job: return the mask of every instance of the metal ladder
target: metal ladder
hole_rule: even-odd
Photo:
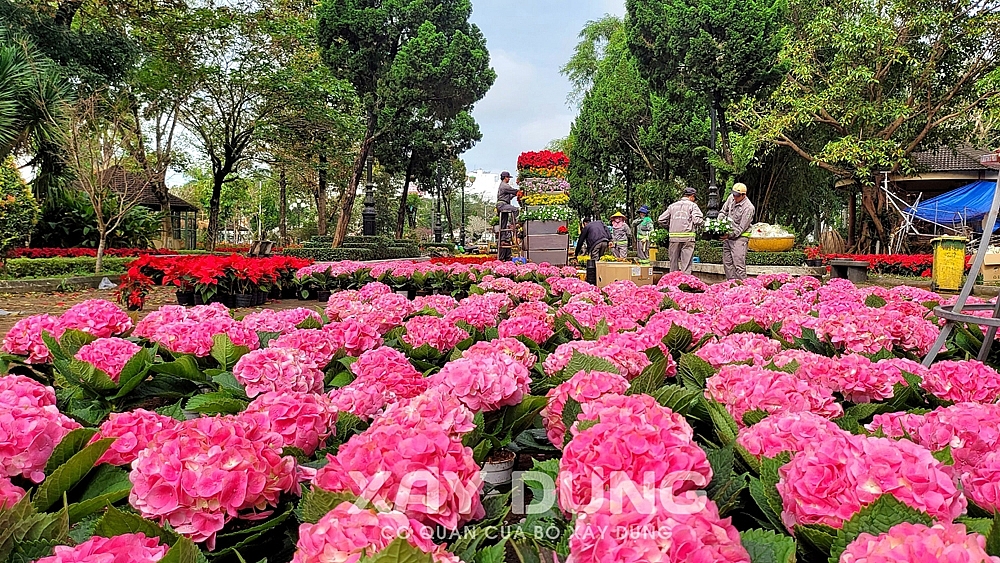
[[[514,212],[510,211],[499,212],[500,220],[500,229],[498,234],[497,251],[497,258],[500,260],[504,249],[510,249],[512,258],[520,255],[521,251],[517,234],[518,227],[517,222],[513,220],[514,216]]]

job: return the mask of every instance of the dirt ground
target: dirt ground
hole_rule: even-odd
[[[89,299],[104,299],[115,302],[115,289],[107,290],[89,289],[64,293],[42,293],[0,294],[0,338],[19,320],[27,316],[43,313],[60,314],[73,305]],[[164,304],[177,304],[173,288],[156,287],[148,296],[144,310],[135,313],[140,318]],[[324,305],[314,301],[292,300],[269,301],[265,306],[237,310],[237,315],[244,315],[254,311],[259,311],[265,308],[279,310],[301,307],[315,308]]]

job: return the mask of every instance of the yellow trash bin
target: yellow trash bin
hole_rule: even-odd
[[[965,270],[966,257],[965,246],[967,241],[966,237],[948,236],[942,236],[932,240],[933,257],[932,270],[932,291],[958,291],[961,287]]]
[[[657,247],[650,247],[648,253],[649,257],[649,261],[657,261],[657,255],[658,251]]]

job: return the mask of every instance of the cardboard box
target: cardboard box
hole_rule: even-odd
[[[984,263],[981,269],[984,282],[1000,282],[1000,254],[987,254],[984,259]]]
[[[639,286],[652,285],[653,271],[652,266],[641,266],[633,264],[610,262],[597,262],[597,275],[598,287],[602,288],[617,281],[626,280],[630,280]]]

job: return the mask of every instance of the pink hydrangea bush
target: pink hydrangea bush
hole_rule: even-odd
[[[281,445],[294,447],[301,450],[307,455],[312,455],[322,442],[336,431],[336,411],[327,396],[311,393],[279,392],[268,392],[257,396],[240,416],[263,415],[265,422],[263,426],[269,431],[280,435],[282,439]]]
[[[479,467],[474,461],[471,449],[462,445],[461,441],[441,426],[431,425],[409,425],[387,422],[374,425],[364,432],[354,436],[340,448],[336,456],[329,456],[329,464],[318,470],[313,482],[315,486],[331,491],[347,491],[374,502],[378,506],[386,506],[405,513],[408,517],[430,526],[440,525],[453,531],[466,522],[478,519],[485,515],[479,496],[483,483]]]
[[[788,373],[765,370],[754,366],[734,365],[723,367],[718,373],[707,380],[706,397],[723,404],[739,425],[743,426],[743,415],[749,411],[761,410],[770,414],[780,414],[796,412],[809,412],[832,419],[843,415],[843,407],[836,402],[829,389]]]
[[[604,359],[613,364],[626,379],[631,380],[640,375],[645,368],[651,363],[643,350],[635,350],[632,337],[622,334],[614,333],[603,336],[596,341],[573,341],[559,345],[543,362],[543,368],[546,374],[550,376],[557,374],[567,366],[575,352]]]
[[[295,349],[302,352],[321,369],[327,367],[343,348],[342,340],[329,331],[317,329],[298,329],[287,333],[270,342],[269,347],[276,348]]]
[[[284,392],[323,393],[324,374],[314,362],[304,353],[296,349],[270,347],[250,352],[239,359],[233,369],[233,374],[238,381],[246,387],[247,396],[253,398],[260,394],[275,391]]]
[[[740,429],[737,441],[739,445],[756,457],[774,457],[783,452],[798,453],[810,445],[828,438],[844,434],[842,430],[832,421],[810,412],[797,412],[793,413],[771,415],[752,427]]]
[[[717,340],[706,343],[695,354],[716,368],[729,364],[749,362],[756,364],[762,364],[781,351],[781,343],[763,335],[751,333],[739,333],[729,335]]]
[[[143,409],[135,409],[131,411],[110,414],[108,420],[102,423],[97,434],[91,439],[92,443],[104,438],[117,438],[97,462],[119,466],[130,465],[158,432],[162,430],[174,428],[179,422],[170,417]]]
[[[182,320],[162,324],[153,328],[153,333],[148,337],[150,341],[159,344],[172,352],[193,355],[200,358],[209,356],[216,335],[227,335],[234,344],[254,350],[259,348],[259,336],[253,330],[241,323],[220,314],[212,314],[207,318],[201,319],[191,316]]]
[[[989,451],[973,465],[966,467],[967,471],[962,477],[961,481],[966,494],[977,506],[994,513],[1000,510],[1000,452]]]
[[[55,447],[71,431],[82,426],[63,414],[54,406],[0,406],[0,475],[11,477],[20,475],[35,483],[40,483],[45,477],[44,468]]]
[[[0,407],[34,407],[55,406],[56,402],[55,390],[51,387],[45,386],[26,376],[11,374],[0,376]]]
[[[337,410],[354,414],[362,418],[370,419],[390,404],[417,396],[427,390],[429,383],[413,366],[401,352],[388,347],[382,347],[362,353],[357,361],[352,364],[350,368],[356,379],[347,386],[329,392],[332,403]]]
[[[174,530],[199,543],[205,543],[209,550],[214,549],[215,537],[228,521],[237,518],[255,518],[267,515],[283,492],[299,494],[296,460],[291,456],[281,456],[280,445],[282,438],[267,432],[251,420],[232,416],[222,417],[204,417],[182,422],[171,428],[159,431],[134,460],[129,478],[133,485],[129,498],[130,504],[144,517],[162,524],[170,524]]]
[[[980,362],[973,360],[965,361],[944,361],[933,364],[924,377],[922,386],[927,391],[940,399],[947,401],[960,402],[995,403],[1000,396],[1000,373]]]
[[[385,411],[373,420],[372,425],[391,424],[412,428],[430,425],[442,430],[450,436],[460,439],[475,428],[475,414],[454,396],[438,388],[431,388],[410,399],[397,402],[386,407]]]
[[[501,352],[509,356],[529,370],[535,365],[537,358],[528,348],[524,343],[515,338],[501,338],[490,341],[483,341],[473,344],[470,348],[463,352],[462,358],[473,358],[480,355],[489,355],[497,352]]]
[[[431,555],[434,563],[445,563],[458,562],[456,558],[431,542],[433,531],[417,521],[409,518],[401,512],[395,511],[380,512],[372,509],[360,509],[348,502],[340,504],[314,524],[300,524],[297,548],[291,563],[356,563],[364,557],[374,556],[399,537],[404,537],[411,545]]]
[[[376,326],[365,324],[353,319],[349,319],[325,325],[324,330],[333,336],[334,342],[346,356],[358,357],[365,352],[376,349],[383,345],[383,339]]]
[[[425,345],[440,353],[445,353],[450,351],[461,342],[469,337],[469,333],[440,317],[432,316],[418,316],[410,319],[404,324],[405,332],[402,337],[403,342],[414,349],[418,349]]]
[[[51,362],[52,358],[48,348],[41,337],[44,332],[57,339],[61,336],[64,330],[57,317],[46,314],[28,316],[17,321],[4,337],[2,347],[2,351],[6,353],[21,356],[26,356],[25,363],[32,364],[43,364]]]
[[[160,543],[158,538],[147,537],[142,532],[121,534],[110,538],[95,536],[76,546],[55,546],[54,555],[38,559],[35,563],[155,563],[163,558],[168,550],[168,546]]]
[[[562,418],[563,410],[568,399],[572,399],[582,404],[595,400],[606,394],[624,394],[630,385],[621,375],[598,371],[588,372],[580,371],[567,381],[548,391],[548,402],[541,412],[542,419],[550,442],[561,450],[564,443],[566,428]]]
[[[90,334],[99,338],[107,338],[128,333],[133,327],[133,323],[128,314],[115,304],[105,300],[96,299],[84,301],[71,307],[60,316],[59,322],[63,329],[74,329]]]
[[[454,309],[458,306],[458,301],[449,295],[438,294],[440,295],[418,296],[413,301],[413,307],[415,311],[431,310],[442,316]]]
[[[922,563],[927,562],[970,563],[1000,563],[1000,557],[990,556],[985,549],[986,537],[976,533],[968,533],[963,524],[936,523],[931,528],[922,524],[902,523],[894,526],[886,533],[875,536],[862,532],[854,541],[850,543],[840,557],[840,563]]]
[[[567,563],[601,563],[631,561],[638,562],[689,563],[750,563],[750,556],[742,545],[739,533],[729,518],[721,519],[714,503],[703,497],[699,503],[659,505],[654,503],[638,506],[626,495],[620,507],[610,499],[603,499],[596,511],[580,515],[569,541],[570,554]]]
[[[18,503],[22,499],[25,494],[24,489],[12,483],[6,476],[0,475],[0,510],[9,509]]]
[[[527,369],[508,355],[500,352],[478,355],[471,358],[462,358],[448,363],[440,371],[429,378],[428,382],[431,387],[438,387],[455,396],[474,412],[486,412],[496,410],[504,406],[517,405],[529,391],[530,375]]]
[[[140,351],[141,347],[127,340],[111,337],[113,338],[100,338],[81,347],[75,356],[76,359],[87,362],[106,373],[113,381],[117,382],[124,367],[135,354]]]
[[[297,308],[293,309],[277,311],[270,309],[266,309],[246,315],[242,320],[243,325],[256,332],[285,334],[296,330],[297,326],[309,318],[322,325],[322,319],[316,311],[304,308]]]
[[[536,318],[525,316],[506,319],[500,322],[498,326],[498,330],[500,338],[514,338],[520,336],[528,339],[540,345],[542,345],[552,337],[554,333],[548,322]]]
[[[928,450],[907,440],[895,440],[843,434],[818,442],[793,456],[790,462],[780,468],[777,488],[783,503],[782,520],[791,532],[796,525],[821,524],[839,528],[863,507],[872,503],[884,494],[890,494],[903,503],[942,521],[951,522],[966,510],[967,501],[958,488],[953,468],[936,460]]]
[[[711,479],[712,471],[704,452],[693,440],[693,432],[684,417],[659,404],[649,395],[604,395],[583,405],[582,420],[597,420],[596,424],[582,431],[575,426],[571,430],[573,437],[566,446],[560,461],[558,502],[561,508],[569,514],[593,512],[612,491],[624,486],[653,487],[658,495],[674,495],[706,487]]]

